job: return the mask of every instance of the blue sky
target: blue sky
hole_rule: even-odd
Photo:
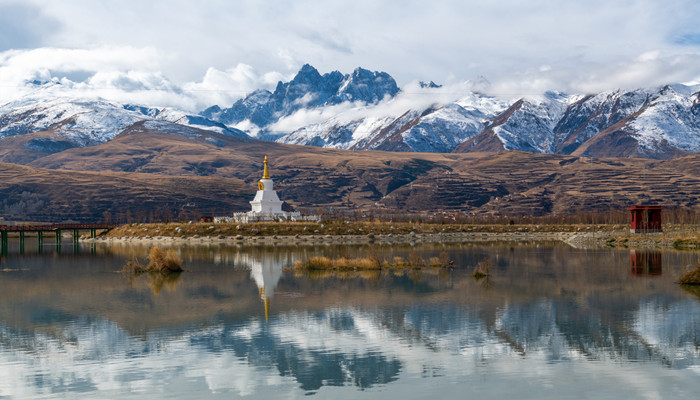
[[[306,62],[325,72],[336,70],[348,73],[358,66],[390,73],[401,86],[417,80],[430,80],[449,85],[485,77],[491,85],[487,89],[495,94],[516,97],[555,89],[570,92],[592,92],[615,88],[631,88],[700,81],[700,2],[685,0],[597,0],[575,1],[552,0],[402,1],[277,1],[184,1],[0,0],[0,103],[28,93],[25,82],[35,79],[61,81],[63,90],[115,98],[132,97],[144,104],[165,104],[193,110],[212,104],[226,105],[257,87],[271,88],[279,80],[288,79]]]

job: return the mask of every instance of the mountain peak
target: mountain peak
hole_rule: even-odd
[[[441,85],[439,85],[434,82],[432,80],[428,82],[421,81],[419,82],[419,86],[422,88],[439,88],[443,86]]]
[[[296,75],[291,82],[298,83],[312,83],[317,81],[322,78],[318,70],[309,64],[304,64]]]

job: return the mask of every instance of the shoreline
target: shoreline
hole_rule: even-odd
[[[145,237],[100,237],[93,239],[88,238],[80,240],[89,243],[108,243],[112,242],[121,243],[150,244],[155,243],[176,244],[220,243],[224,244],[257,245],[278,245],[283,246],[331,244],[335,245],[390,244],[435,243],[524,242],[534,241],[541,242],[559,241],[564,243],[574,234],[565,232],[553,233],[455,233],[441,233],[404,234],[332,235],[292,235],[230,236],[193,236],[175,237],[171,236]]]
[[[700,226],[690,225],[670,225],[661,233],[631,234],[627,228],[620,225],[456,225],[397,223],[341,223],[320,224],[250,224],[246,225],[197,223],[193,224],[134,224],[124,225],[94,239],[80,238],[85,243],[128,243],[148,245],[219,244],[256,246],[308,246],[324,244],[341,245],[446,243],[539,242],[560,242],[576,248],[589,249],[604,248],[645,249],[666,249],[689,250],[700,249]],[[286,234],[277,231],[293,231]]]

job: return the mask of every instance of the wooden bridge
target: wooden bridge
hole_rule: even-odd
[[[64,231],[72,231],[73,244],[77,246],[81,230],[90,230],[90,237],[94,239],[97,235],[97,230],[109,230],[118,226],[119,224],[97,223],[91,224],[48,224],[26,225],[0,225],[0,246],[3,253],[7,253],[7,249],[9,240],[8,237],[10,232],[19,233],[20,250],[24,249],[25,234],[28,232],[36,232],[39,247],[43,246],[44,232],[55,233],[55,245],[61,247],[62,235]]]

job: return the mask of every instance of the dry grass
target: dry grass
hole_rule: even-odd
[[[688,271],[683,275],[682,275],[678,281],[679,284],[684,285],[700,285],[700,263],[693,268],[693,269]]]
[[[182,272],[182,262],[174,249],[163,250],[159,247],[152,247],[149,253],[149,263],[147,269],[148,271],[167,272]]]
[[[338,270],[378,270],[382,268],[382,264],[377,258],[373,257],[357,258],[351,259],[344,257],[336,259],[331,259],[327,257],[313,257],[305,261],[297,261],[294,268],[304,270],[325,270],[329,269]]]
[[[173,249],[164,250],[157,246],[150,249],[148,257],[149,263],[145,268],[136,257],[132,257],[128,260],[123,272],[138,274],[148,272],[171,273],[182,272],[182,261]]]
[[[409,260],[407,261],[401,257],[393,257],[393,262],[382,260],[375,256],[359,258],[352,258],[344,257],[333,259],[326,257],[312,257],[305,261],[297,260],[293,268],[298,271],[320,271],[324,270],[345,271],[396,269],[404,268],[417,269],[428,267],[452,268],[453,262],[449,258],[446,253],[441,253],[439,257],[431,257],[427,262],[416,253],[409,254]]]
[[[491,269],[492,265],[491,260],[487,259],[478,263],[473,272],[473,277],[477,279],[477,280],[482,278],[489,277],[491,274]]]
[[[148,272],[149,279],[149,283],[148,285],[154,295],[159,295],[163,288],[169,291],[173,291],[177,288],[180,283],[181,275],[180,273],[170,273]]]

